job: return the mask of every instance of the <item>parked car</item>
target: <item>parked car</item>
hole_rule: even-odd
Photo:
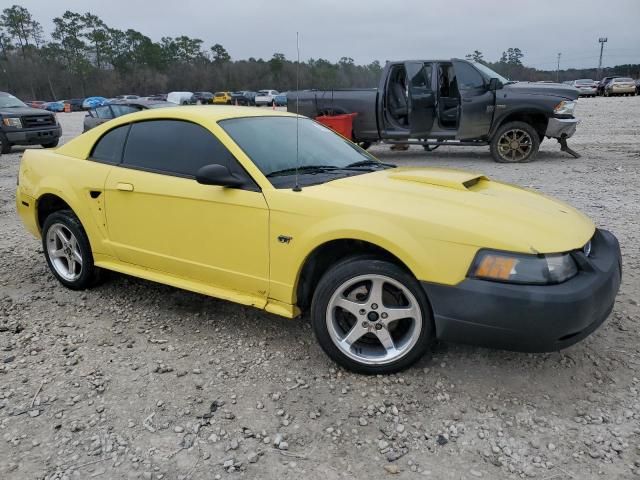
[[[213,102],[213,94],[210,92],[194,92],[195,103],[198,104],[212,104]]]
[[[392,168],[315,121],[280,112],[261,113],[203,107],[180,107],[125,115],[72,140],[54,152],[29,150],[21,159],[16,197],[17,211],[28,231],[42,240],[43,254],[53,276],[64,286],[77,291],[94,285],[102,268],[256,307],[291,319],[307,311],[316,337],[327,354],[343,367],[367,374],[388,374],[408,367],[426,354],[434,338],[523,351],[556,351],[581,341],[600,326],[612,310],[621,280],[621,255],[617,238],[562,201],[466,171],[416,167]]]
[[[640,79],[639,79],[635,81],[636,89],[636,94],[639,95],[640,95]]]
[[[181,92],[175,91],[177,92],[170,92],[167,96],[167,101],[179,105],[190,105],[195,103],[194,95],[193,92]]]
[[[61,135],[61,128],[54,114],[28,106],[16,97],[6,92],[0,92],[0,153],[5,154],[10,153],[12,145],[40,145],[46,148],[52,148],[57,146]]]
[[[274,98],[279,92],[275,90],[261,90],[257,92],[254,102],[256,106],[266,106],[264,105],[273,106],[274,104]]]
[[[167,101],[168,94],[154,94],[142,98],[142,100],[155,101]]]
[[[622,95],[626,96],[630,95],[635,96],[636,94],[636,85],[633,79],[628,77],[619,77],[613,79],[605,85],[604,90],[604,96],[611,96]]]
[[[222,104],[229,105],[232,103],[232,96],[231,92],[225,91],[221,91],[219,92],[215,92],[213,100],[213,103],[218,105]]]
[[[83,103],[83,99],[79,98],[73,98],[75,99],[64,100],[63,102],[66,106],[66,104],[70,105],[70,108],[72,112],[78,111],[82,111],[83,109],[82,105]]]
[[[32,101],[28,101],[24,102],[26,105],[32,108],[44,109],[44,105],[48,102],[43,101],[33,100]]]
[[[617,76],[606,76],[608,77],[603,77],[599,82],[597,88],[597,95],[604,95],[604,91],[605,87],[612,79],[617,78],[619,77]]]
[[[578,89],[580,96],[586,96],[595,97],[597,94],[597,87],[594,80],[588,79],[579,79],[581,80],[576,80],[570,83],[573,87]]]
[[[276,95],[275,95],[273,100],[276,106],[287,106],[287,94],[285,93],[280,93]]]
[[[88,111],[83,123],[83,133],[95,127],[120,116],[148,109],[157,108],[173,107],[175,104],[170,102],[138,100],[119,100],[107,105],[100,106]]]
[[[237,92],[232,92],[231,97],[231,103],[235,105],[246,106],[255,105],[254,100],[257,92],[247,91],[239,91]]]
[[[137,100],[141,98],[137,95],[130,94],[128,95],[119,95],[114,98],[114,100]]]
[[[44,105],[44,109],[48,111],[55,112],[64,112],[64,103],[60,101],[54,101],[52,102],[46,102]]]
[[[88,97],[83,100],[82,104],[82,108],[83,110],[87,110],[93,108],[103,105],[109,101],[104,97],[101,97],[97,96],[95,97]]]
[[[441,145],[464,146],[489,146],[495,162],[527,162],[534,159],[541,141],[546,137],[558,139],[563,151],[576,155],[566,144],[566,140],[574,134],[578,121],[573,115],[579,93],[575,88],[556,83],[551,84],[509,81],[483,64],[457,59],[447,60],[422,60],[387,63],[377,89],[312,90],[288,93],[288,111],[296,111],[295,99],[298,95],[300,114],[314,118],[321,115],[357,113],[353,121],[352,139],[366,148],[373,142],[383,141],[391,144],[422,145],[428,150]]]

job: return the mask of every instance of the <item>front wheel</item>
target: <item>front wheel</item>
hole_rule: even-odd
[[[354,257],[330,268],[321,279],[314,294],[311,309],[311,320],[315,335],[324,351],[337,363],[354,372],[368,374],[390,374],[407,368],[421,358],[428,350],[433,336],[433,323],[427,298],[419,284],[412,275],[393,263],[373,258]]]
[[[45,148],[53,148],[57,147],[59,143],[59,139],[56,139],[56,140],[49,142],[41,144],[42,147]]]
[[[490,147],[491,154],[496,162],[503,163],[523,163],[532,161],[537,153],[540,145],[539,134],[529,123],[514,121],[516,122],[509,122],[501,126],[491,140]]]
[[[42,231],[43,249],[48,266],[54,275],[65,287],[75,290],[85,289],[95,284],[99,277],[100,270],[94,266],[92,252],[88,238],[79,220],[71,210],[62,210],[50,214],[45,220]]]
[[[11,148],[12,146],[9,142],[5,135],[0,132],[0,154],[7,154],[11,152]]]

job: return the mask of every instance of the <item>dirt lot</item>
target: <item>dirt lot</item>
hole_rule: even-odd
[[[47,270],[39,242],[25,233],[15,213],[14,190],[21,150],[0,157],[0,475],[1,479],[155,479],[282,478],[300,479],[375,478],[492,479],[533,477],[541,479],[636,478],[640,473],[640,356],[640,187],[640,97],[580,99],[577,113],[584,120],[570,145],[584,155],[576,160],[560,152],[555,142],[545,141],[537,162],[520,165],[495,165],[486,149],[440,149],[430,154],[416,148],[396,153],[381,145],[371,149],[382,159],[400,164],[450,166],[481,171],[494,178],[529,186],[572,203],[619,237],[624,257],[624,279],[615,309],[603,327],[584,342],[565,351],[551,354],[518,354],[450,344],[439,345],[430,357],[405,373],[387,377],[363,377],[343,371],[330,362],[317,345],[307,322],[286,320],[251,309],[113,273],[101,287],[81,293],[63,289]],[[83,114],[59,114],[66,140],[79,133]]]

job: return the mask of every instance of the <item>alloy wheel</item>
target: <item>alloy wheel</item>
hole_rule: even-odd
[[[420,336],[422,328],[422,312],[417,300],[408,288],[392,278],[382,275],[364,275],[348,279],[336,289],[329,301],[326,312],[326,324],[331,340],[344,354],[353,360],[365,365],[382,365],[396,361],[410,352],[416,344]]]
[[[512,129],[504,132],[501,136],[498,142],[498,151],[500,156],[506,161],[515,162],[522,161],[528,157],[533,147],[531,137],[526,131],[519,129]]]
[[[52,265],[56,272],[65,280],[72,282],[78,279],[82,272],[83,259],[79,244],[76,238],[70,230],[66,226],[61,223],[56,223],[48,229],[46,237],[47,252]]]

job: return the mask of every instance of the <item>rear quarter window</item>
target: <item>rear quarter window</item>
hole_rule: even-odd
[[[127,137],[127,133],[129,129],[129,125],[124,125],[109,131],[100,138],[93,148],[90,159],[101,162],[113,164],[121,163],[123,148]]]

